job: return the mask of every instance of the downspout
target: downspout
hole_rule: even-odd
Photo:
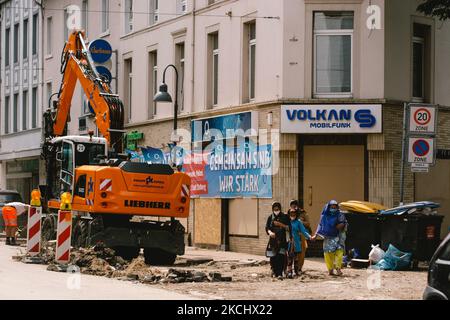
[[[192,42],[191,46],[192,50],[192,68],[191,89],[191,113],[194,112],[194,106],[195,98],[194,100],[195,88],[194,90],[195,84],[195,46],[196,34],[195,30],[196,14],[196,0],[193,0],[193,8],[192,13],[193,11],[192,18]]]
[[[45,107],[44,92],[44,62],[45,64],[44,57],[44,21],[45,21],[44,16],[44,7],[42,3],[44,1],[40,0],[34,0],[35,3],[40,7],[41,19],[40,29],[42,32],[41,31],[40,33],[38,29],[38,34],[40,34],[41,50],[37,50],[40,55],[40,58],[41,62],[39,67],[37,68],[41,70],[40,75],[40,81],[39,79],[41,90],[41,104],[42,108],[41,115],[43,114],[43,111]],[[43,120],[41,117],[41,126],[43,126]]]
[[[194,112],[194,105],[195,101],[194,97],[195,91],[195,44],[196,34],[195,30],[196,20],[196,0],[193,0],[192,19],[192,42],[191,46],[192,52],[192,63],[191,73],[192,71],[191,80],[191,113]],[[195,200],[191,201],[193,207],[192,210],[192,229],[189,233],[189,222],[188,225],[188,245],[194,245],[195,219]],[[193,145],[191,141],[191,150]]]

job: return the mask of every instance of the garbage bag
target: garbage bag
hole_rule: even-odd
[[[369,254],[369,259],[373,264],[377,264],[378,262],[384,258],[385,254],[386,254],[384,250],[381,249],[378,244],[376,246],[372,245],[372,249]]]
[[[391,270],[395,271],[408,269],[410,265],[412,257],[412,253],[406,253],[401,251],[392,245],[389,245],[389,248],[384,256],[375,266],[376,269],[385,270]]]

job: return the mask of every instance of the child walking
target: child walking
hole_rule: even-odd
[[[289,210],[289,214],[291,226],[291,235],[289,244],[288,249],[288,258],[287,277],[292,278],[301,274],[303,263],[300,267],[300,263],[302,252],[302,235],[307,239],[311,239],[311,235],[307,231],[304,225],[299,219],[299,210]],[[294,266],[294,271],[292,270]]]

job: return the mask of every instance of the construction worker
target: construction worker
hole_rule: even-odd
[[[17,218],[28,210],[29,205],[24,204],[19,202],[14,202],[10,203],[6,203],[2,210],[2,215],[4,220],[6,235],[6,245],[16,245],[16,234],[18,230],[18,223]]]

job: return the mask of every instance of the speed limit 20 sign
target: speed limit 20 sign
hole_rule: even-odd
[[[436,106],[424,105],[410,105],[410,119],[409,132],[413,134],[417,134],[436,135],[436,125],[437,115]]]

